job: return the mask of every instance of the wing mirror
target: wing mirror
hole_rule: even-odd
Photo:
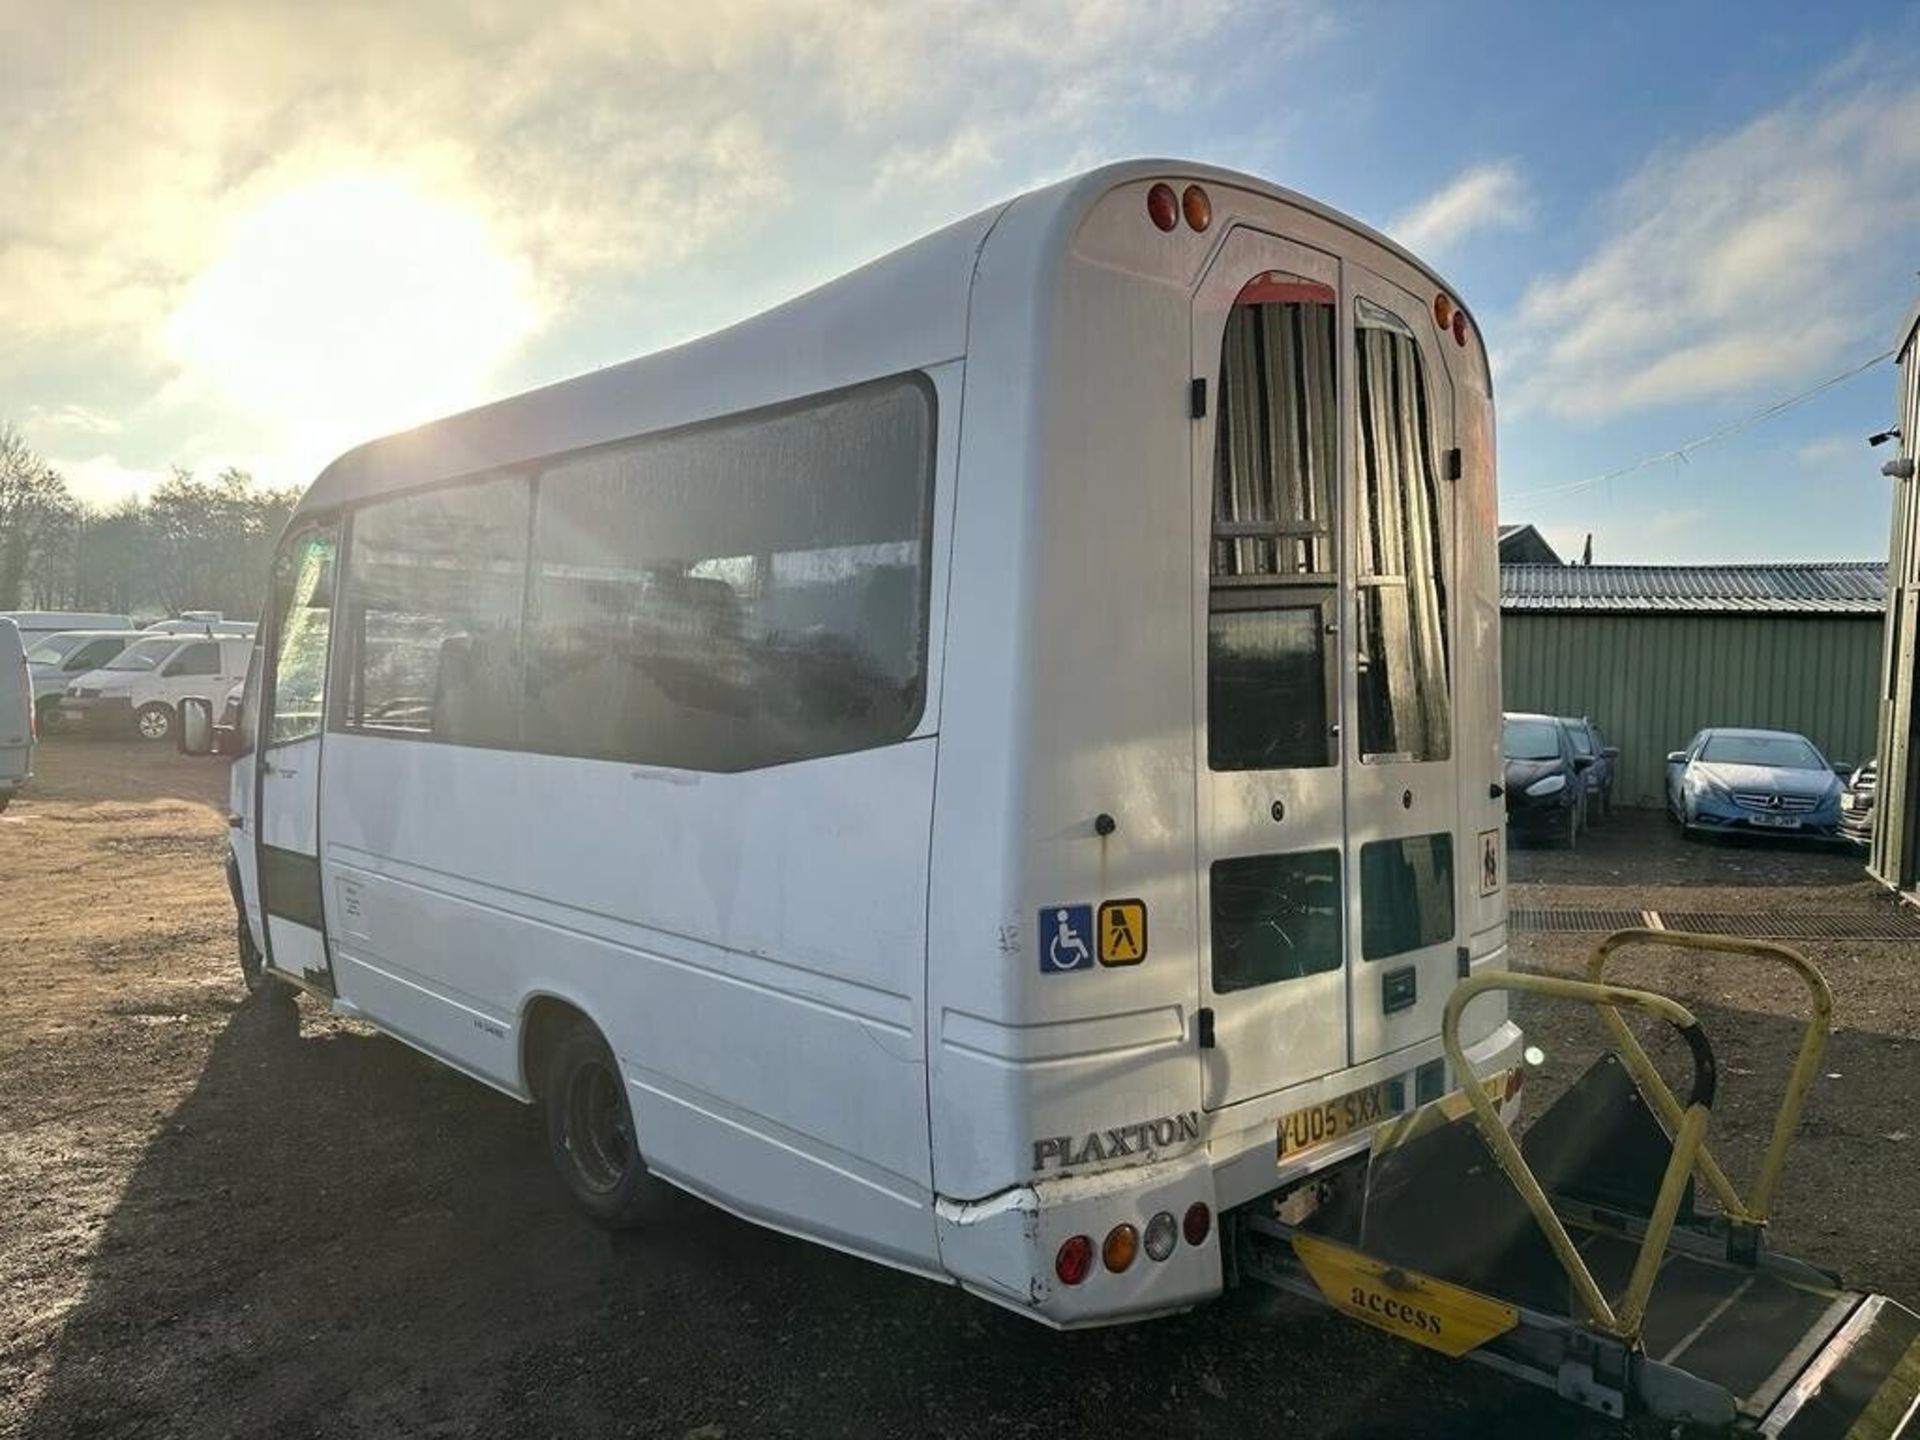
[[[1666,762],[1671,765],[1679,764],[1684,765],[1687,760],[1687,755],[1685,751],[1675,751],[1669,753],[1666,758]]]
[[[1592,767],[1595,763],[1595,757],[1591,755],[1579,755],[1574,758],[1573,764],[1576,772],[1584,772]]]
[[[1854,775],[1855,767],[1849,763],[1839,762],[1831,765],[1832,772],[1845,784],[1850,783]]]
[[[1604,746],[1601,751],[1602,756],[1609,760],[1616,760],[1621,754],[1620,748],[1616,746]]]
[[[211,701],[203,697],[185,697],[179,703],[179,724],[178,747],[180,753],[192,756],[205,756],[214,753],[214,727]]]

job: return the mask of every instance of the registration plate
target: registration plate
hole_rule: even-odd
[[[1336,1140],[1384,1121],[1399,1113],[1402,1107],[1403,1086],[1395,1082],[1383,1082],[1358,1091],[1299,1109],[1280,1118],[1278,1125],[1278,1158],[1284,1160],[1307,1150]]]
[[[1799,829],[1802,823],[1799,817],[1776,815],[1757,815],[1751,817],[1750,823],[1762,827],[1782,829]]]

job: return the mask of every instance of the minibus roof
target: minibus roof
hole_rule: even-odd
[[[1064,249],[1081,219],[1102,196],[1118,186],[1160,176],[1252,190],[1318,215],[1389,250],[1454,295],[1438,273],[1386,236],[1318,202],[1253,176],[1175,159],[1141,159],[1111,164],[1030,192],[964,218],[785,303],[696,340],[517,395],[358,446],[329,464],[307,490],[296,513],[323,511],[367,498],[713,418],[955,359],[965,352],[968,303],[975,266],[987,238],[1008,208],[1037,209],[1029,231]]]

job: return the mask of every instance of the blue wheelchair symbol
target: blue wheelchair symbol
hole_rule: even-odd
[[[1037,930],[1040,971],[1044,974],[1066,973],[1094,968],[1094,958],[1089,941],[1093,927],[1092,907],[1088,905],[1045,906],[1040,912]]]

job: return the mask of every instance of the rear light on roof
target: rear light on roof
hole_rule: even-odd
[[[1457,344],[1463,347],[1467,344],[1467,320],[1464,310],[1455,309],[1452,317],[1451,328],[1453,336]]]
[[[1147,201],[1148,214],[1154,225],[1163,232],[1172,231],[1179,222],[1180,208],[1178,200],[1171,186],[1161,182],[1153,185],[1148,192]]]
[[[1133,1224],[1122,1222],[1109,1231],[1102,1245],[1102,1261],[1108,1271],[1115,1273],[1122,1273],[1129,1269],[1137,1256],[1139,1245],[1139,1233]]]
[[[1157,1262],[1166,1260],[1175,1248],[1178,1238],[1178,1223],[1170,1212],[1162,1211],[1157,1213],[1149,1220],[1144,1233],[1144,1249],[1151,1259]]]
[[[1187,225],[1196,232],[1205,232],[1210,225],[1212,216],[1210,198],[1205,190],[1197,185],[1190,185],[1183,191],[1181,206]]]
[[[1056,1274],[1062,1283],[1071,1286],[1076,1286],[1083,1282],[1091,1270],[1094,1256],[1093,1241],[1086,1235],[1075,1235],[1063,1242],[1057,1252],[1055,1264]]]
[[[1436,294],[1433,303],[1433,311],[1436,324],[1444,332],[1450,328],[1455,311],[1454,305],[1449,296],[1442,292]]]
[[[1185,1240],[1189,1245],[1198,1246],[1205,1242],[1211,1231],[1212,1217],[1209,1207],[1203,1202],[1194,1202],[1185,1213],[1182,1229]]]

